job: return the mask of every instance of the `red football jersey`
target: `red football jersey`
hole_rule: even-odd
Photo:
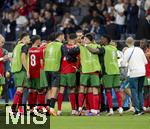
[[[29,70],[30,78],[40,78],[40,74],[41,64],[40,62],[41,58],[41,53],[40,49],[36,47],[33,47],[29,49]]]
[[[79,57],[78,55],[77,58],[78,56],[77,62],[69,62],[67,61],[65,56],[63,54],[61,62],[61,73],[64,74],[75,73],[77,69],[78,69],[80,65],[78,64],[80,64],[79,60],[80,62]],[[65,46],[68,51],[69,49],[74,47],[74,45],[66,44]],[[75,56],[74,54],[74,58],[76,58],[76,54]]]
[[[44,54],[46,46],[46,43],[43,43],[40,47],[41,54],[41,58],[44,59]],[[44,69],[44,62],[41,66],[41,69]]]

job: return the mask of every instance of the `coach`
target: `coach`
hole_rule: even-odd
[[[124,56],[124,60],[127,64],[128,62],[129,75],[129,79],[130,87],[133,98],[133,104],[135,108],[135,112],[134,115],[142,115],[144,113],[143,110],[143,95],[142,90],[143,92],[143,87],[145,75],[145,64],[147,64],[147,60],[142,49],[134,46],[135,41],[134,40],[132,37],[128,37],[130,38],[127,38],[126,43],[129,48],[125,51]]]

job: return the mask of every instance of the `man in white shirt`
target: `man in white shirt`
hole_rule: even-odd
[[[127,38],[126,43],[127,44],[129,48],[125,51],[124,56],[124,62],[126,62],[128,63],[129,73],[129,79],[130,87],[132,95],[134,105],[135,109],[135,115],[140,115],[144,113],[143,110],[143,92],[142,94],[143,89],[145,74],[145,65],[147,64],[147,60],[143,51],[141,48],[137,47],[134,46],[134,39],[132,37],[128,37],[130,38]]]
[[[124,34],[125,30],[125,13],[124,15],[125,10],[123,0],[118,0],[118,4],[116,4],[114,8],[115,10],[115,22],[117,25],[117,29],[118,33],[122,36]]]

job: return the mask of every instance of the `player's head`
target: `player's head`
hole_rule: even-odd
[[[148,46],[148,41],[146,39],[142,39],[141,41],[140,39],[140,46],[143,50],[147,48]]]
[[[55,33],[51,33],[48,37],[47,41],[48,39],[48,42],[53,42],[55,39]]]
[[[24,43],[25,44],[29,44],[30,42],[30,37],[29,33],[28,33],[25,32],[21,34],[19,40],[20,41]]]
[[[84,33],[82,30],[78,30],[76,33],[77,37],[82,37]]]
[[[101,41],[101,45],[108,45],[111,41],[110,37],[107,35],[102,35],[100,41],[101,39],[100,43]]]
[[[0,34],[0,47],[4,47],[3,46],[5,42],[5,38]]]
[[[84,43],[89,44],[92,42],[93,42],[94,38],[93,40],[93,35],[90,33],[89,33],[85,35],[84,38]]]
[[[128,37],[126,40],[126,45],[129,47],[134,46],[135,41],[132,37]]]
[[[63,42],[65,38],[64,33],[62,32],[57,32],[55,35],[55,39],[60,41]]]
[[[77,35],[74,33],[70,34],[69,33],[68,44],[75,44],[76,43]]]
[[[34,35],[34,37],[33,35],[31,39],[32,45],[39,46],[41,43],[41,37],[38,35]]]
[[[84,32],[82,30],[78,30],[76,33],[77,37],[77,42],[80,43],[81,43],[82,40],[81,40],[83,36]]]

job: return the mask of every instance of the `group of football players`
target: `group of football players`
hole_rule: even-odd
[[[109,109],[108,115],[113,115],[114,113],[113,109],[112,94],[112,87],[115,91],[118,104],[118,110],[119,114],[123,114],[123,105],[122,92],[120,89],[121,82],[120,77],[120,71],[118,63],[118,59],[117,48],[111,41],[110,37],[107,35],[103,35],[101,38],[100,43],[95,42],[93,34],[89,33],[84,35],[80,30],[75,33],[67,35],[67,36],[60,32],[50,35],[48,41],[41,41],[41,37],[39,35],[35,35],[31,37],[28,33],[22,33],[15,46],[12,57],[11,62],[11,67],[16,88],[16,92],[13,101],[12,108],[12,112],[24,113],[22,106],[22,104],[27,104],[32,112],[37,105],[37,110],[42,111],[47,110],[50,115],[58,116],[62,114],[62,103],[64,99],[64,92],[66,88],[69,92],[69,100],[71,104],[72,111],[71,112],[72,115],[91,115],[96,116],[100,114],[102,95],[100,90],[102,85],[104,86],[107,102]],[[0,65],[4,66],[3,63],[8,57],[4,56],[4,58],[0,48],[0,57]],[[56,101],[58,106],[58,112],[55,111],[55,105]],[[150,104],[149,95],[146,102]],[[86,112],[83,113],[83,107],[85,106]],[[2,41],[5,38],[0,38]],[[2,73],[4,71],[0,71]],[[148,89],[149,92],[149,86]]]

